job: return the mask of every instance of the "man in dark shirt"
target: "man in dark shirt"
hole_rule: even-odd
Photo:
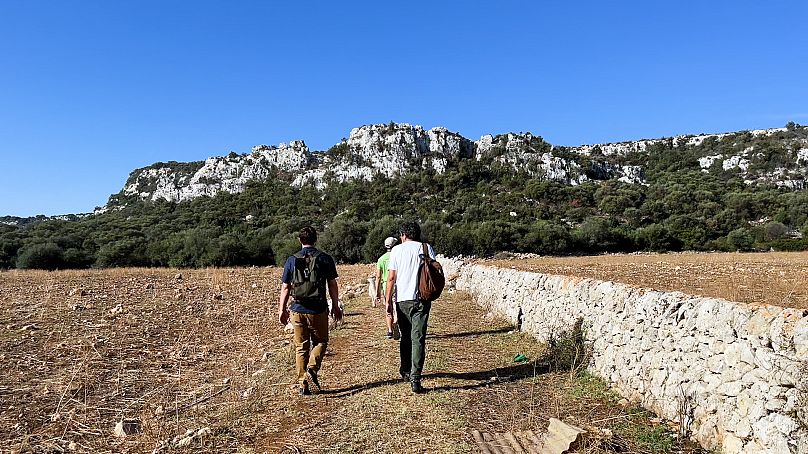
[[[293,325],[297,375],[300,395],[306,395],[310,393],[309,385],[319,392],[320,386],[318,375],[329,338],[328,305],[326,298],[326,287],[331,300],[331,314],[339,321],[343,315],[338,303],[339,297],[336,266],[332,257],[314,247],[317,240],[317,231],[312,227],[305,227],[298,233],[302,250],[287,259],[284,268],[278,310],[280,323],[285,326],[289,321]],[[287,301],[292,297],[291,307],[287,310]]]

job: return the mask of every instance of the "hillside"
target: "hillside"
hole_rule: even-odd
[[[393,124],[356,127],[347,138],[325,151],[310,151],[303,141],[254,148],[250,154],[232,154],[191,163],[158,163],[132,172],[123,189],[93,215],[55,218],[3,218],[0,224],[0,268],[72,268],[126,266],[170,266],[187,267],[262,265],[275,264],[297,248],[295,233],[303,224],[312,223],[322,232],[320,245],[342,263],[371,261],[381,254],[382,239],[394,233],[401,217],[421,221],[426,237],[441,253],[486,256],[505,251],[556,255],[606,252],[704,250],[808,250],[808,192],[804,191],[808,167],[808,128],[791,123],[784,128],[678,137],[576,147],[555,146],[530,133],[495,135],[472,141],[443,128],[424,129],[418,126]]]
[[[708,173],[734,172],[748,184],[759,182],[795,189],[804,189],[808,157],[808,134],[804,128],[793,125],[786,128],[679,137],[574,147],[554,146],[529,133],[520,134],[486,135],[475,142],[440,127],[426,131],[420,126],[391,123],[387,125],[370,125],[352,129],[350,136],[324,152],[312,151],[300,140],[276,146],[258,145],[248,154],[236,154],[188,163],[159,163],[133,171],[121,192],[110,199],[110,206],[117,206],[133,200],[162,200],[181,202],[204,196],[213,196],[221,192],[242,193],[249,183],[278,177],[296,187],[312,184],[319,189],[325,188],[329,182],[368,181],[381,177],[393,178],[404,174],[429,170],[441,174],[451,171],[461,160],[472,160],[503,165],[528,174],[533,178],[575,185],[594,180],[615,180],[635,184],[644,184],[652,152],[669,151],[671,155],[686,154],[698,160],[699,167]]]

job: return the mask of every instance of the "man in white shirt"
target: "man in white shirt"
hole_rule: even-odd
[[[431,307],[431,302],[421,300],[418,296],[417,281],[419,266],[422,261],[423,247],[420,241],[420,226],[415,222],[402,222],[399,232],[401,243],[391,250],[388,266],[388,279],[386,289],[386,304],[393,304],[393,287],[396,287],[396,307],[399,327],[401,332],[400,349],[400,374],[402,378],[410,380],[413,393],[423,393],[424,389],[421,384],[421,375],[425,358],[425,344],[428,318]],[[434,260],[435,253],[431,246],[427,246],[429,254]]]

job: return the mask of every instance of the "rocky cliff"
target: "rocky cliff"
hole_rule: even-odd
[[[793,189],[804,189],[808,166],[808,128],[798,126],[736,133],[689,136],[574,147],[554,146],[529,133],[519,134],[485,135],[475,142],[440,126],[426,131],[422,126],[390,123],[364,126],[351,130],[349,137],[326,151],[311,151],[302,140],[276,146],[258,145],[248,154],[235,154],[189,163],[158,163],[132,172],[121,193],[111,197],[108,207],[123,204],[128,200],[165,200],[179,202],[223,192],[237,193],[243,191],[249,182],[281,177],[294,186],[311,184],[320,189],[332,182],[355,180],[369,181],[379,176],[390,177],[428,169],[443,174],[462,160],[470,159],[510,167],[538,179],[551,180],[573,185],[592,180],[617,180],[632,184],[646,184],[645,156],[663,149],[675,154],[678,150],[694,150],[699,155],[698,163],[704,171],[736,171],[747,183],[766,182]],[[776,165],[771,165],[771,146],[779,149]]]

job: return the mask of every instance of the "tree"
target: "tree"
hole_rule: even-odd
[[[753,249],[754,241],[753,235],[744,227],[731,231],[727,237],[727,245],[732,250],[745,251],[749,251]]]
[[[770,222],[765,225],[764,231],[764,241],[771,241],[781,239],[785,237],[789,229],[783,224],[779,222]]]
[[[361,261],[363,257],[363,250],[366,240],[368,228],[367,224],[356,220],[352,218],[341,217],[337,217],[324,231],[319,241],[320,248],[330,254],[337,263],[357,263]]]
[[[19,252],[16,264],[17,268],[24,269],[39,269],[52,270],[59,269],[64,267],[64,252],[61,247],[52,242],[46,243],[34,244],[23,247]]]

